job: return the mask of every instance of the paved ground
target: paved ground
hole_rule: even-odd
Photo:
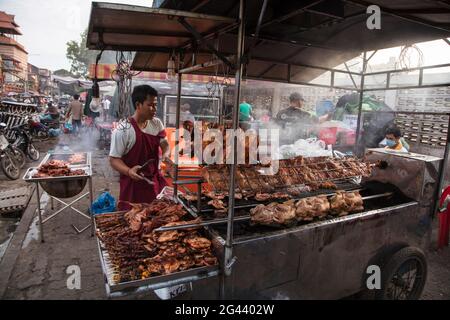
[[[89,221],[73,212],[67,210],[44,225],[45,237],[45,243],[41,243],[38,239],[38,229],[35,196],[31,202],[24,214],[5,255],[0,264],[0,299],[105,299],[106,295],[95,238],[91,236],[89,230],[78,236],[70,225],[74,224],[79,227],[87,225]],[[84,151],[88,150],[93,152],[94,182],[95,197],[99,194],[100,190],[107,188],[117,197],[118,179],[117,175],[112,171],[107,163],[106,151],[97,149],[95,143],[96,137],[76,139],[64,135],[59,142],[48,142],[41,148],[63,148],[67,145],[74,151]],[[450,299],[450,248],[438,252],[432,250],[429,254],[429,272],[427,284],[422,299]],[[66,272],[67,268],[74,265],[80,266],[81,276],[81,290],[71,290],[67,288],[67,280],[69,276]],[[0,180],[1,189],[25,184],[19,180],[15,182]],[[51,211],[48,197],[44,196],[42,200],[42,206],[45,210],[44,217]],[[87,198],[75,206],[85,212],[88,206]]]

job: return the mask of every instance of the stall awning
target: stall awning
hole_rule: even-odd
[[[326,70],[306,68],[305,65],[332,68],[359,55],[363,51],[367,51],[449,37],[450,33],[450,5],[443,1],[425,1],[418,0],[398,1],[376,0],[368,1],[358,0],[346,1],[332,0],[282,1],[248,0],[246,8],[246,38],[245,43],[246,51],[250,53],[244,76],[252,79],[288,82],[289,74],[293,77],[289,80],[308,83]],[[239,0],[222,1],[218,0],[187,0],[181,2],[169,0],[163,2],[162,7],[204,13],[238,17]],[[156,71],[164,68],[167,58],[161,53],[138,52],[133,63],[133,69]],[[219,51],[225,54],[232,54],[236,52],[236,29],[229,31],[218,38]],[[366,9],[371,5],[377,5],[381,10],[381,30],[369,30],[366,24],[369,16]],[[200,70],[195,72],[209,74],[216,72],[214,68]],[[199,63],[212,59],[210,54],[203,58],[199,57]],[[190,55],[185,58],[185,65],[189,65]]]
[[[97,79],[101,81],[106,80],[112,80],[112,74],[118,65],[114,64],[97,64]],[[167,81],[166,72],[141,72],[132,78],[134,79],[154,81]],[[211,80],[211,76],[204,75],[188,74],[183,77],[184,82],[201,83],[207,83]],[[89,68],[89,73],[88,77],[93,80],[95,73],[95,64],[91,64]],[[217,77],[217,81],[221,82],[223,79],[223,77]]]
[[[87,47],[92,49],[135,51],[170,52],[175,48],[186,46],[191,42],[191,34],[179,22],[180,18],[201,33],[218,32],[237,22],[232,18],[186,12],[181,12],[176,10],[151,8],[138,6],[107,3],[93,2],[92,6],[88,32]]]
[[[306,83],[333,67],[358,56],[361,52],[450,37],[450,6],[442,1],[424,1],[350,0],[318,0],[296,1],[246,0],[246,66],[243,78],[298,83]],[[231,57],[236,53],[237,27],[235,20],[238,15],[239,0],[197,0],[175,1],[168,0],[163,3],[163,9],[154,9],[125,5],[93,3],[88,38],[88,47],[92,49],[99,48],[138,51],[131,66],[135,70],[165,72],[170,54],[175,50],[184,52],[184,67],[189,67],[194,60],[197,64],[215,59],[212,48],[223,57]],[[367,26],[367,8],[371,5],[377,5],[381,10],[381,30],[370,30]],[[233,69],[228,65],[219,69],[215,66],[191,72],[198,74],[233,74]],[[190,28],[181,24],[179,18],[189,23]],[[322,68],[309,68],[316,65]]]

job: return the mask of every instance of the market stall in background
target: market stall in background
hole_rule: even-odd
[[[323,1],[315,1],[307,5],[295,2],[243,1],[184,1],[177,9],[171,1],[165,1],[160,9],[93,2],[87,44],[90,49],[125,51],[138,51],[125,75],[131,76],[138,71],[177,71],[175,129],[182,126],[183,82],[188,73],[208,74],[218,85],[217,76],[234,77],[231,117],[205,126],[223,131],[229,127],[237,131],[239,123],[239,104],[243,100],[242,79],[274,81],[349,92],[349,110],[335,120],[355,129],[354,136],[345,134],[345,139],[352,148],[346,150],[351,156],[323,147],[320,154],[279,156],[266,164],[261,157],[257,163],[237,164],[238,144],[235,140],[231,164],[200,163],[201,176],[189,174],[179,163],[180,146],[176,144],[173,164],[168,171],[173,178],[173,189],[167,188],[153,204],[133,204],[133,210],[95,216],[99,249],[107,292],[111,298],[191,283],[193,298],[243,298],[290,299],[341,298],[364,291],[368,265],[384,265],[383,289],[376,292],[376,297],[382,299],[419,299],[426,280],[427,261],[424,252],[429,245],[432,218],[436,215],[437,201],[443,187],[450,137],[447,128],[444,154],[440,157],[415,153],[395,153],[382,149],[365,147],[369,126],[363,107],[372,115],[391,114],[398,122],[400,112],[383,109],[383,104],[364,96],[371,91],[450,86],[448,81],[426,84],[423,76],[427,69],[447,68],[449,64],[429,67],[407,68],[420,73],[415,85],[394,84],[391,75],[399,70],[382,71],[387,81],[378,87],[367,87],[365,80],[375,74],[367,71],[367,65],[378,49],[400,45],[410,41],[423,41],[449,37],[450,31],[437,26],[432,15],[420,20],[393,13],[393,9],[383,8],[383,32],[373,33],[365,27],[365,21],[355,22],[361,8],[357,1],[340,2],[330,7]],[[307,28],[301,32],[294,32],[302,19],[292,19],[306,11],[314,15],[323,28]],[[358,56],[362,51],[363,57],[360,71],[338,70],[333,67]],[[127,101],[132,77],[123,77],[118,94],[121,102]],[[321,134],[333,144],[337,128],[329,124],[319,128],[328,130]],[[130,116],[130,109],[123,103],[119,103],[119,118]],[[166,99],[164,120],[171,123],[170,99]],[[352,79],[350,86],[338,84],[339,74]],[[314,82],[323,72],[329,75],[327,84]],[[449,113],[439,115],[448,129]],[[270,99],[259,99],[259,103],[269,108]],[[176,130],[175,141],[180,141],[181,130]],[[429,114],[415,112],[426,120]],[[196,187],[196,191],[183,188],[188,185]],[[332,16],[335,24],[324,22]]]

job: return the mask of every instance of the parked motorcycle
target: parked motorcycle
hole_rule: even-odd
[[[43,124],[38,121],[36,121],[29,117],[28,122],[28,123],[30,130],[31,135],[35,138],[39,139],[40,140],[45,140],[49,138],[49,128]]]
[[[4,134],[5,129],[7,127],[5,123],[0,123],[0,165],[5,175],[10,179],[15,180],[19,178],[20,174],[20,169],[24,166],[25,162],[25,155],[22,150],[15,147],[9,143]]]
[[[40,154],[39,150],[35,146],[33,143],[33,138],[30,132],[28,125],[26,123],[10,128],[15,131],[16,139],[13,143],[13,146],[21,150],[33,161],[39,160]]]

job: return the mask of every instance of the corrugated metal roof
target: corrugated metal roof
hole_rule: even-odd
[[[325,70],[306,68],[305,64],[332,68],[366,51],[442,38],[450,36],[450,4],[444,1],[398,0],[394,1],[332,0],[309,0],[303,1],[285,0],[281,1],[267,0],[267,6],[263,16],[258,35],[256,35],[257,26],[264,0],[246,0],[246,38],[245,45],[248,56],[245,72],[245,78],[276,81],[287,81],[289,72],[299,82],[309,82]],[[196,13],[229,17],[235,19],[238,15],[239,0],[185,0],[181,1],[167,0],[161,5],[165,9],[189,11],[191,15]],[[133,69],[151,71],[166,71],[169,54],[163,50],[152,50],[148,45],[150,38],[143,38],[146,31],[142,30],[141,38],[132,45],[144,47],[136,54],[133,64]],[[209,45],[215,45],[223,55],[233,55],[236,51],[236,38],[237,28],[232,27],[222,33],[207,27],[198,31],[208,39]],[[213,54],[203,53],[208,49],[203,45],[192,48],[193,36],[183,33],[178,42],[174,39],[161,39],[157,46],[173,48],[181,48],[181,42],[188,53],[184,56],[185,66],[189,66],[193,56],[188,51],[198,50],[197,64],[213,59]],[[131,29],[144,26],[140,21],[147,19],[146,28],[155,28],[161,32],[174,31],[172,25],[168,28],[159,24],[160,20],[154,20],[151,12],[140,12],[139,21],[135,19],[137,14],[127,10],[128,6],[123,6],[121,18]],[[369,16],[366,12],[367,6],[372,4],[378,5],[382,8],[381,23],[381,30],[369,30],[365,24]],[[221,66],[196,71],[197,74],[219,74],[230,71]],[[90,26],[103,14],[93,9]],[[119,40],[117,33],[114,37],[126,47],[125,37]],[[288,64],[293,65],[289,71]]]
[[[170,52],[170,48],[176,48],[184,46],[190,42],[191,35],[177,20],[181,18],[202,33],[211,31],[221,29],[235,23],[235,19],[208,15],[197,15],[186,12],[181,13],[175,10],[152,8],[137,6],[117,4],[92,2],[91,18],[89,24],[87,47],[91,49],[98,49],[132,51],[140,50],[151,51],[165,51]]]

